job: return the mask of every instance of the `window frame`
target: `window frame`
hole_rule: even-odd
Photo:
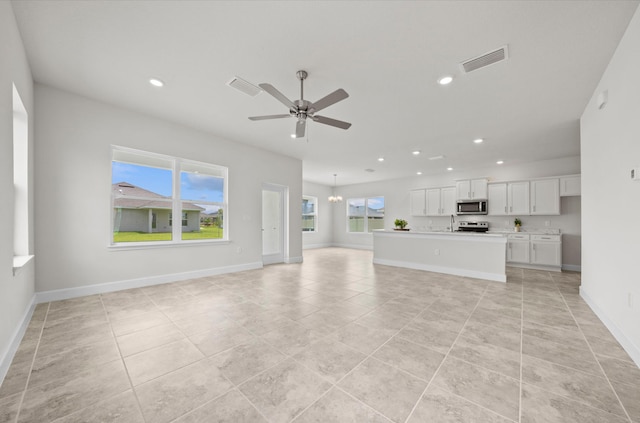
[[[304,224],[302,224],[302,234],[309,233],[318,233],[318,197],[307,195],[303,195],[301,200],[313,200],[314,208],[314,213],[304,213],[304,208],[302,211],[302,220],[304,221],[304,216],[313,216],[313,230],[309,230],[305,231],[304,228]]]
[[[228,189],[229,183],[228,168],[224,166],[151,152],[111,144],[111,154],[110,185],[113,185],[113,162],[123,162],[115,159],[116,152],[127,153],[152,159],[171,162],[172,182],[172,196],[166,200],[171,204],[170,215],[183,217],[185,212],[182,208],[182,202],[195,202],[195,200],[181,199],[181,178],[183,172],[192,172],[188,170],[183,170],[183,167],[196,166],[210,169],[220,174],[223,179],[223,202],[207,201],[198,201],[198,203],[217,206],[222,211],[224,218],[222,229],[222,238],[216,238],[189,240],[182,240],[182,225],[171,226],[172,239],[165,241],[114,242],[114,222],[115,212],[114,201],[115,197],[112,188],[110,196],[110,217],[108,225],[108,248],[116,250],[139,249],[150,249],[155,248],[209,244],[229,244]],[[148,166],[142,163],[138,164],[142,166]]]
[[[370,218],[368,210],[369,210],[369,201],[378,198],[382,198],[384,202],[384,195],[373,195],[375,196],[359,197],[352,197],[347,199],[345,203],[346,213],[346,232],[349,234],[372,234],[372,231],[369,231],[369,218]],[[349,205],[350,201],[355,200],[360,200],[360,199],[364,200],[364,207],[363,226],[363,231],[350,231],[350,217],[361,217],[354,215],[352,216],[349,212],[350,210]],[[386,216],[382,216],[383,223]]]

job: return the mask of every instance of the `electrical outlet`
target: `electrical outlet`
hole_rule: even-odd
[[[242,247],[237,247],[236,252],[238,253],[236,254],[241,254],[243,250]]]
[[[432,225],[433,223],[432,219],[431,221],[430,219],[428,222],[429,225]]]
[[[435,249],[434,254],[438,256],[439,254],[440,256],[440,249]]]
[[[548,227],[550,226],[550,221],[546,220],[548,221],[545,221],[545,226]]]

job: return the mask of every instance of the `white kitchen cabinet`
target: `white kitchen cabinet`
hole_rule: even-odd
[[[506,215],[529,215],[529,181],[521,181],[519,182],[488,184],[488,214],[497,216]]]
[[[531,186],[531,204],[530,215],[560,215],[560,209],[559,179],[554,178],[552,179],[547,179],[533,180],[530,182]]]
[[[426,190],[421,189],[419,190],[414,190],[410,191],[410,216],[426,216]]]
[[[473,179],[471,180],[461,180],[456,182],[456,196],[458,200],[481,199],[487,199],[488,192],[487,194],[488,179]]]
[[[530,239],[529,235],[523,234],[509,234],[507,244],[507,262],[522,263],[530,263]]]
[[[445,187],[443,188],[434,188],[426,190],[426,216],[442,216],[455,214],[455,187]]]
[[[560,196],[581,196],[581,175],[571,175],[567,176],[560,177]]]
[[[530,206],[529,202],[530,196],[529,191],[530,185],[529,181],[521,181],[519,182],[512,182],[508,184],[508,213],[511,215],[529,215]]]
[[[560,235],[531,235],[531,264],[550,266],[561,266],[561,240]]]

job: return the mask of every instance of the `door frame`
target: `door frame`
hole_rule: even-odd
[[[262,256],[263,265],[279,263],[285,263],[289,254],[289,190],[288,186],[271,183],[263,183],[261,193],[265,191],[279,192],[281,196],[281,217],[282,254],[279,253],[266,255],[264,253]],[[263,222],[261,221],[262,236],[264,232]],[[264,204],[262,204],[262,213],[264,210]],[[261,245],[261,249],[265,245]]]

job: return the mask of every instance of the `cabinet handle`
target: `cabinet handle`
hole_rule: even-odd
[[[533,209],[534,213],[536,211],[536,207],[534,204]]]
[[[472,192],[472,196],[470,197],[474,198],[475,196],[475,192]]]
[[[514,207],[510,206],[510,212],[513,212],[513,208]]]

